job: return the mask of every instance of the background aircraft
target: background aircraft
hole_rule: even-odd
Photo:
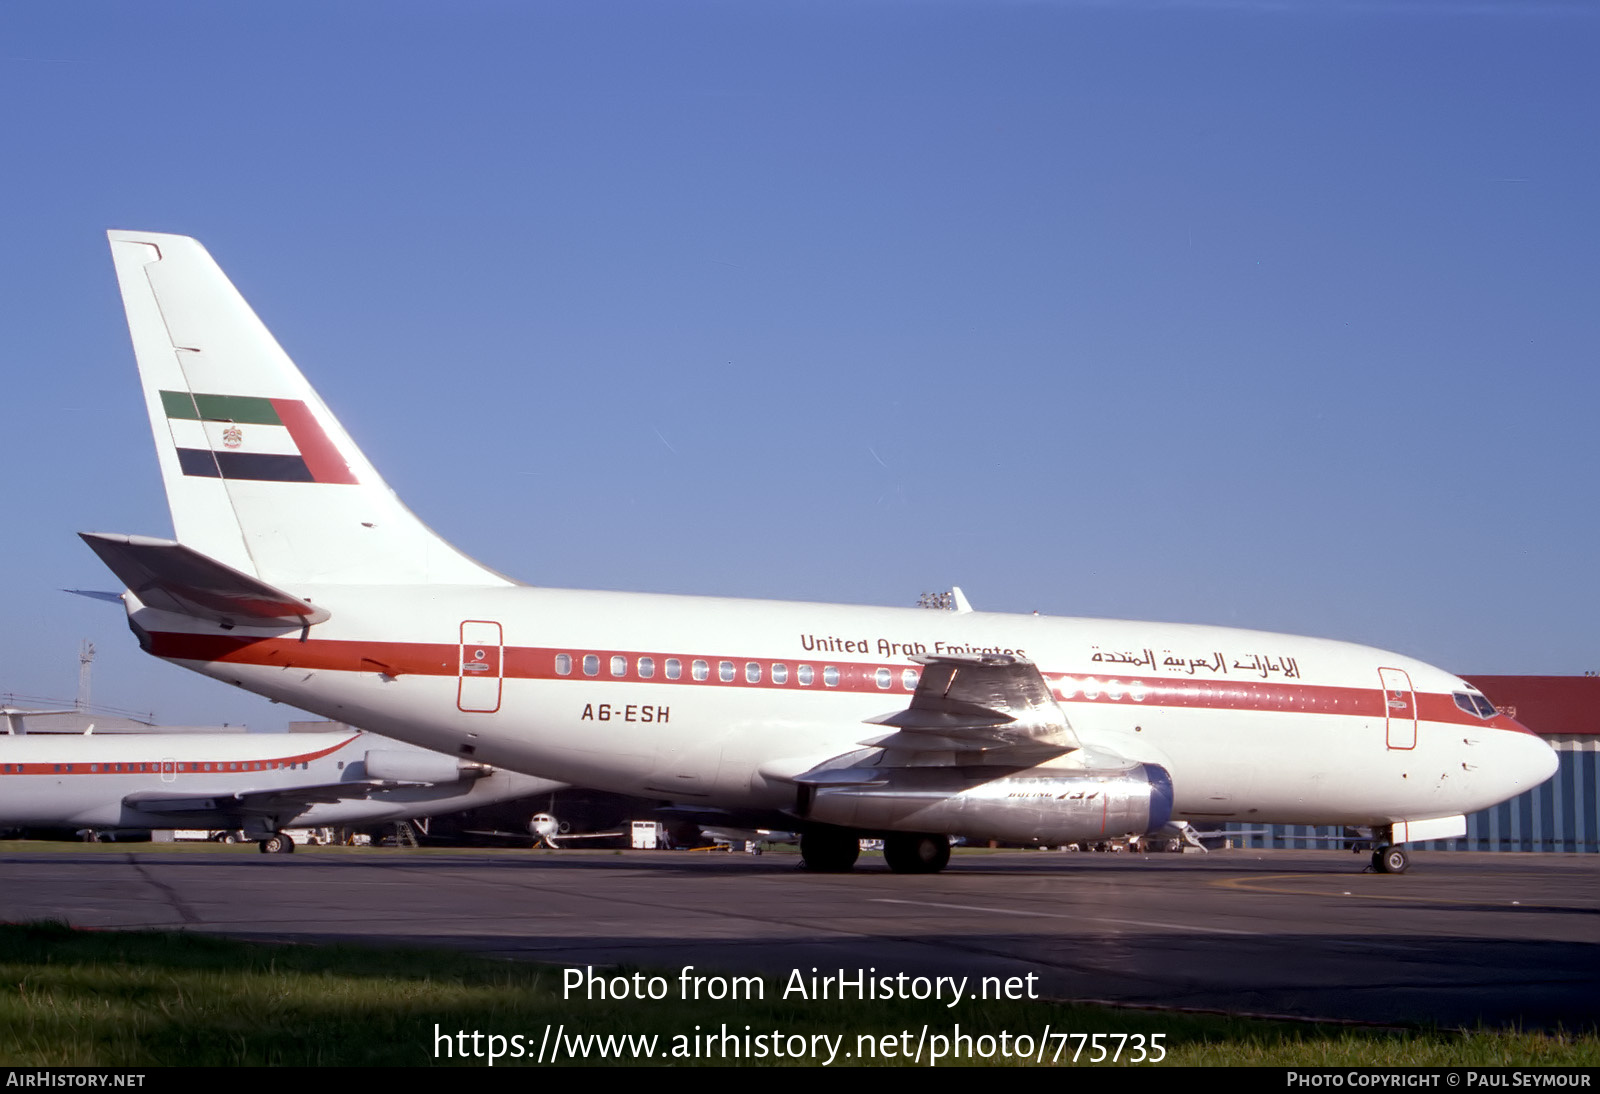
[[[0,734],[0,826],[109,830],[176,828],[239,829],[265,852],[291,852],[295,846],[285,827],[365,825],[433,816],[561,788],[561,784],[458,759],[367,733]]]

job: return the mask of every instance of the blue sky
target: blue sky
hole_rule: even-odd
[[[112,227],[181,232],[204,242],[404,499],[476,558],[536,584],[903,605],[954,582],[982,609],[1223,623],[1371,642],[1466,673],[1574,673],[1600,667],[1595,630],[1596,349],[1600,324],[1600,10],[1589,4],[1523,3],[35,3],[0,5],[0,92],[10,259],[1,268],[9,381],[2,691],[71,696],[80,638],[97,643],[96,698],[181,723],[240,721],[268,729],[294,715],[140,655],[116,608],[57,591],[113,585],[75,531],[170,532],[103,232]]]

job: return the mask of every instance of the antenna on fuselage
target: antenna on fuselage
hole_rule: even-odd
[[[924,609],[949,611],[959,613],[967,613],[973,610],[969,602],[960,588],[953,586],[949,591],[925,592],[918,597],[917,606]]]

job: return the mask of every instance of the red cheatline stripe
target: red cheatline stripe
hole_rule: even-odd
[[[272,399],[271,404],[289,433],[316,482],[332,484],[357,484],[357,480],[344,459],[304,402],[298,400]]]
[[[530,647],[503,647],[503,678],[599,683],[759,689],[786,691],[872,693],[891,701],[907,701],[910,694],[900,684],[903,665],[809,660],[775,661],[764,659],[616,650],[582,650]],[[182,660],[387,674],[455,677],[460,674],[461,646],[457,644],[232,637],[170,632],[152,633],[150,652],[159,657]],[[1385,694],[1379,687],[1367,688],[1280,683],[1200,683],[1159,678],[1119,678],[1120,698],[1110,698],[1106,687],[1113,680],[1096,676],[1098,696],[1088,701],[1081,696],[1086,676],[1042,671],[1053,687],[1070,678],[1078,687],[1070,702],[1246,711],[1288,711],[1380,718],[1386,715]],[[1459,709],[1449,694],[1415,693],[1420,720],[1532,732],[1501,715],[1485,722]],[[654,657],[657,675],[646,681],[636,675],[639,657]],[[670,656],[682,662],[682,678],[672,681],[664,676],[664,661]],[[807,663],[817,671],[813,685],[798,685],[795,668]],[[696,659],[706,661],[711,673],[706,681],[692,680],[691,665]],[[823,665],[838,667],[841,681],[834,688],[823,685]],[[586,654],[599,657],[599,674],[587,677],[580,667]],[[772,683],[771,666],[778,662],[790,670],[787,684]],[[623,677],[610,676],[610,658],[625,657],[628,671]],[[748,683],[744,666],[751,660],[762,666],[761,681]],[[736,667],[733,682],[720,681],[717,667],[726,660]],[[554,667],[559,653],[572,657],[572,672],[559,675]],[[874,677],[881,667],[891,670],[891,688],[878,688]],[[1133,685],[1143,686],[1144,700],[1134,701],[1128,692]]]
[[[304,642],[287,639],[200,635],[180,632],[156,632],[151,635],[151,652],[156,656],[173,659],[359,672],[383,672],[393,675],[423,675],[454,676],[458,673],[460,650],[459,644],[440,644],[312,640]]]
[[[288,755],[236,757],[224,760],[187,759],[179,760],[173,757],[142,759],[87,760],[77,759],[0,765],[0,774],[9,775],[107,775],[160,774],[165,763],[172,762],[176,774],[233,775],[251,773],[246,765],[256,764],[273,765],[290,765],[313,761],[332,754],[356,739],[355,735],[321,751]],[[141,770],[109,770],[119,764],[126,768],[140,766]],[[216,770],[204,771],[198,769],[205,764],[215,765]],[[235,764],[239,770],[223,770],[229,764]],[[90,765],[98,765],[100,770],[91,772]],[[267,767],[254,770],[271,770]]]

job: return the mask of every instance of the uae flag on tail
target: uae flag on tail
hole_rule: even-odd
[[[356,484],[355,477],[304,401],[162,390],[160,395],[184,475],[240,480],[343,484]]]

